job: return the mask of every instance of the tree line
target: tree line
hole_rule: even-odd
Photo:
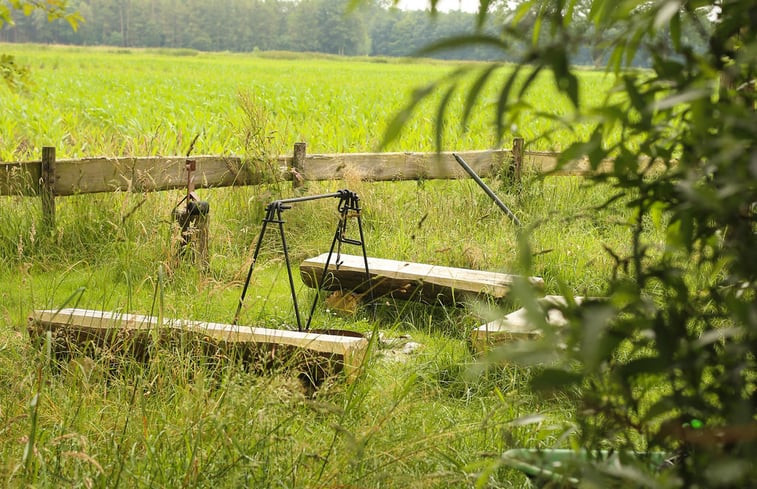
[[[326,53],[357,56],[412,56],[436,41],[472,34],[503,36],[502,27],[517,8],[518,2],[497,2],[490,10],[483,25],[478,23],[476,14],[459,11],[444,12],[406,11],[394,7],[391,0],[369,0],[355,4],[350,0],[220,0],[216,2],[201,0],[68,0],[67,10],[77,13],[83,20],[75,31],[63,17],[48,23],[47,11],[38,9],[26,16],[16,15],[13,23],[0,24],[0,41],[48,43],[80,45],[105,45],[122,47],[185,48],[203,51],[253,52],[277,50]],[[604,47],[612,32],[594,31],[594,26],[587,21],[590,2],[579,0],[576,8],[585,10],[584,15],[575,15],[573,22],[585,33],[581,45],[575,46],[571,55],[571,65],[603,66],[609,54]],[[431,52],[427,56],[445,59],[491,60],[515,61],[521,58],[511,53],[533,48],[524,44],[506,52],[486,45],[465,42],[456,48]],[[708,47],[685,24],[682,31],[701,52]],[[650,66],[650,53],[641,50],[633,61],[635,66]],[[518,22],[522,29],[530,29],[537,16],[535,12],[529,12]]]
[[[56,21],[50,24],[44,11],[37,11],[28,16],[16,16],[14,25],[0,27],[0,41],[51,43],[82,45],[107,45],[125,47],[187,48],[203,51],[221,51],[244,52],[275,50],[308,51],[348,55],[393,56],[409,56],[432,41],[475,32],[475,14],[457,11],[445,13],[439,11],[434,17],[423,11],[405,11],[395,8],[387,1],[367,2],[351,10],[349,0],[226,0],[215,2],[200,0],[70,0],[69,8],[78,12],[84,20],[75,32],[66,22]],[[433,55],[442,58],[471,59],[490,59],[495,56],[489,49],[476,46]]]

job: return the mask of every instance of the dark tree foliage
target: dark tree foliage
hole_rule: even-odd
[[[612,184],[617,192],[607,202],[624,202],[633,213],[626,250],[607,249],[617,264],[606,282],[606,300],[591,300],[566,309],[570,327],[546,331],[544,344],[504,349],[498,354],[527,360],[551,355],[553,361],[534,376],[535,388],[578,390],[576,442],[596,455],[599,449],[617,450],[623,454],[655,450],[674,457],[672,466],[664,469],[645,463],[611,468],[592,458],[582,465],[581,479],[597,488],[617,484],[634,487],[754,487],[757,476],[757,192],[757,8],[752,0],[533,0],[521,2],[501,25],[503,36],[469,36],[446,40],[438,46],[488,45],[500,48],[506,60],[517,45],[519,60],[514,70],[498,63],[469,69],[478,78],[470,86],[461,84],[459,71],[419,91],[410,105],[396,117],[386,136],[392,139],[419,101],[438,90],[444,92],[438,118],[443,121],[446,99],[457,90],[467,90],[465,117],[486,84],[503,79],[494,115],[501,133],[527,104],[523,98],[540,72],[551,77],[559,90],[572,101],[576,113],[559,119],[568,127],[584,120],[596,124],[591,136],[570,146],[562,154],[562,162],[586,155],[595,168],[605,158],[615,158],[614,171],[595,179]],[[572,66],[577,52],[591,45],[618,83],[600,108],[587,109],[580,98],[581,79]],[[665,243],[650,242],[647,231],[653,226],[665,226]],[[641,53],[650,58],[650,70],[637,71],[628,68]],[[535,312],[533,296],[520,291],[527,308]],[[527,269],[530,255],[525,235],[523,261]],[[483,0],[480,20],[487,19],[487,1]],[[490,76],[502,70],[504,78]]]

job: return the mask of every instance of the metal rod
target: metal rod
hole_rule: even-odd
[[[284,199],[277,201],[281,204],[286,204],[303,202],[316,200],[330,198],[337,198],[342,196],[342,192],[333,192],[335,193],[322,194],[318,195],[306,196]]]
[[[485,192],[497,205],[517,226],[521,226],[521,222],[519,220],[512,212],[480,178],[472,168],[457,154],[453,153],[453,155],[457,161],[463,168]]]

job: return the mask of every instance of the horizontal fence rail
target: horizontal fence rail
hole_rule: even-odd
[[[278,156],[267,162],[247,161],[237,156],[194,156],[190,158],[196,161],[195,184],[198,188],[256,185],[273,179],[318,181],[354,178],[370,181],[393,181],[431,179],[458,179],[467,177],[450,152],[434,153],[414,153],[406,152],[384,153],[307,154],[301,150],[293,156]],[[54,151],[51,159],[48,155],[45,165],[42,161],[0,163],[0,195],[38,195],[47,192],[55,196],[105,192],[143,192],[167,190],[186,187],[186,157],[104,157],[54,160]],[[508,169],[519,174],[523,172],[548,173],[554,175],[588,175],[594,173],[587,160],[573,161],[557,170],[558,153],[501,149],[457,152],[481,177],[488,177]],[[597,171],[608,171],[612,166],[612,162],[604,162]]]

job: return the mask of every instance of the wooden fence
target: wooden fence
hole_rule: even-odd
[[[371,181],[389,181],[469,178],[450,153],[401,153],[306,154],[305,143],[296,143],[292,155],[278,156],[268,163],[251,162],[237,156],[192,156],[196,162],[195,187],[201,188],[254,185],[267,181],[274,177],[291,181],[296,186],[305,180],[315,181],[334,180],[350,177]],[[129,192],[159,191],[186,187],[187,177],[185,166],[187,157],[105,157],[56,160],[54,147],[44,147],[39,161],[0,164],[0,195],[40,196],[42,201],[43,219],[48,225],[55,226],[55,197],[79,194],[122,191]],[[558,154],[551,152],[524,151],[523,139],[515,138],[512,149],[456,152],[482,177],[492,176],[504,170],[519,178],[522,172],[551,173],[555,175],[588,175],[592,171],[586,160],[572,162],[556,171]]]

